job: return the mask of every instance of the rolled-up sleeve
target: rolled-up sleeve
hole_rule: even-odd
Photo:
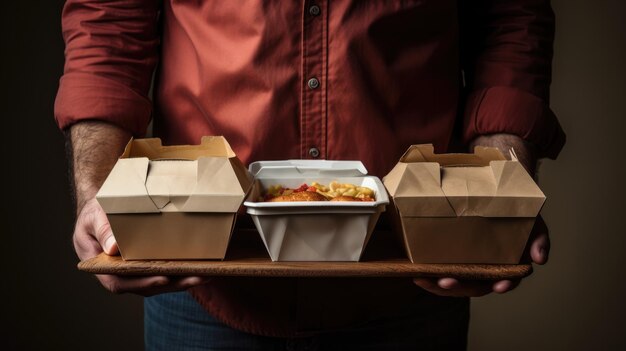
[[[499,133],[505,133],[517,135],[537,146],[540,151],[540,157],[556,158],[565,143],[565,135],[555,115],[549,107],[549,90],[551,79],[552,48],[554,36],[554,15],[548,0],[501,1],[491,0],[462,2],[461,13],[462,63],[465,75],[467,93],[464,108],[464,140],[468,142],[480,135]]]
[[[60,129],[65,129],[73,124],[83,120],[98,120],[112,123],[138,136],[145,134],[151,115],[151,103],[148,97],[152,76],[157,60],[157,50],[159,42],[157,29],[158,9],[157,0],[68,0],[65,5],[62,17],[63,37],[66,45],[64,73],[61,79],[55,103],[55,119]]]

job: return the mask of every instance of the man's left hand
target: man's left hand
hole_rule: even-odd
[[[493,292],[498,293],[504,293],[512,290],[520,284],[521,279],[493,281],[463,281],[449,277],[442,278],[419,278],[413,279],[416,285],[434,294],[442,296],[467,297],[476,297],[485,295]],[[470,148],[478,145],[496,147],[508,155],[508,149],[513,148],[522,164],[530,174],[534,175],[536,164],[536,153],[532,146],[517,136],[506,134],[493,134],[479,137],[471,143]],[[547,226],[540,215],[534,226],[524,255],[524,259],[540,265],[547,263],[550,249],[550,243]]]
[[[521,279],[511,280],[489,281],[463,281],[453,278],[445,277],[447,278],[418,278],[414,279],[415,284],[428,291],[434,294],[442,296],[467,297],[479,297],[493,292],[498,293],[505,293],[514,289],[519,285]],[[525,257],[529,257],[533,263],[542,265],[548,262],[550,247],[550,243],[547,226],[540,215],[537,220],[533,229]]]

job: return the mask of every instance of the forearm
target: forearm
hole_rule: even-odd
[[[549,0],[531,0],[525,1],[503,0],[499,1],[483,1],[459,2],[459,11],[461,31],[461,64],[465,78],[464,123],[463,138],[465,142],[486,143],[491,146],[510,147],[510,139],[485,140],[483,135],[510,134],[516,135],[534,144],[533,153],[523,154],[527,146],[514,141],[516,151],[520,159],[531,173],[535,167],[533,158],[538,157],[556,158],[565,141],[565,136],[556,117],[549,107],[549,94],[551,77],[552,49],[555,23]]]
[[[78,214],[86,202],[94,197],[103,183],[116,161],[123,151],[131,136],[129,132],[109,123],[94,121],[85,121],[73,125],[67,134],[68,156],[71,166],[71,175],[73,183],[76,210]]]
[[[483,135],[476,138],[470,143],[470,148],[472,151],[475,146],[480,146],[495,147],[499,149],[506,155],[508,155],[511,148],[514,149],[516,155],[519,161],[526,169],[530,175],[534,177],[537,165],[537,156],[538,152],[535,146],[532,144],[515,135],[509,134],[492,134],[488,135]]]

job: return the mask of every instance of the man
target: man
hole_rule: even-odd
[[[566,139],[548,104],[553,34],[553,15],[547,0],[507,1],[323,1],[233,1],[67,0],[63,15],[63,32],[66,43],[66,62],[54,113],[60,128],[67,131],[73,166],[78,215],[73,240],[80,260],[102,253],[115,254],[118,250],[106,216],[93,198],[130,137],[144,135],[152,117],[155,133],[167,144],[194,144],[204,135],[224,135],[244,163],[265,159],[361,159],[372,174],[383,177],[411,143],[434,143],[437,152],[444,152],[456,145],[513,147],[531,175],[538,157],[556,157]],[[190,293],[161,294],[146,299],[146,344],[149,349],[184,347],[233,348],[317,347],[324,349],[391,348],[464,349],[468,317],[468,298],[455,298],[510,291],[519,281],[463,282],[452,279],[303,279],[197,278],[97,276],[101,283],[112,292],[132,292],[146,296],[188,289]],[[548,260],[549,240],[541,220],[527,248],[533,262],[543,264]],[[154,74],[153,102],[148,96]]]

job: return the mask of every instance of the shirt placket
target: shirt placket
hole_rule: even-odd
[[[303,3],[302,62],[301,105],[301,146],[300,150],[302,158],[326,158],[326,108],[327,84],[326,80],[327,74],[327,54],[328,8],[326,0],[310,0]]]

